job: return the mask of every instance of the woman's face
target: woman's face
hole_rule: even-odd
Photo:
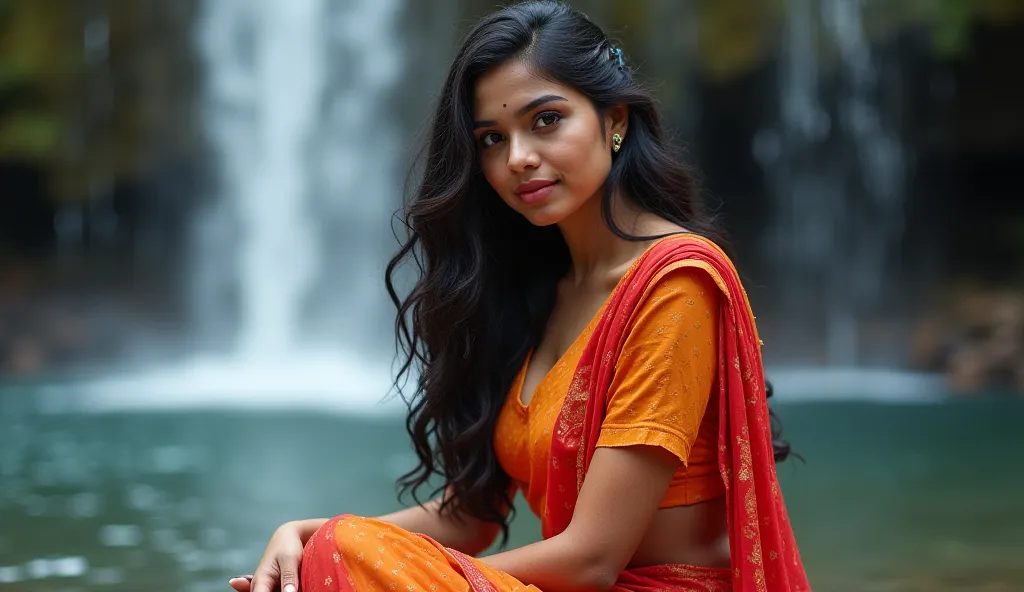
[[[481,76],[476,85],[473,110],[474,130],[484,176],[505,203],[535,225],[542,226],[560,223],[600,193],[610,170],[612,156],[611,137],[615,132],[625,137],[626,108],[613,109],[602,119],[588,98],[574,89],[537,76],[521,60],[512,60]]]

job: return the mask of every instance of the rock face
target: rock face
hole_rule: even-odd
[[[910,358],[919,368],[944,372],[948,378],[951,388],[966,393],[992,388],[1012,388],[1024,394],[1024,292],[1005,289],[966,288],[957,292],[945,306],[927,315],[919,324]]]

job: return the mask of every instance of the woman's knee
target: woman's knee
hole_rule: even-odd
[[[338,525],[344,521],[352,517],[351,515],[340,515],[326,521],[307,541],[304,548],[304,562],[309,559],[314,555],[321,553],[331,556],[338,551],[338,543],[336,534]]]

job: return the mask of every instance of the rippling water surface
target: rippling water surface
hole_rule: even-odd
[[[251,571],[274,527],[290,519],[343,513],[376,514],[396,509],[393,481],[412,461],[401,420],[316,414],[215,412],[67,414],[39,413],[32,390],[0,390],[0,591],[225,591],[228,576]],[[805,403],[780,406],[789,437],[807,462],[783,464],[780,470],[790,511],[815,590],[1024,590],[1024,429],[1024,400],[964,400],[941,405],[888,406],[847,403]],[[517,545],[537,537],[537,522],[523,510],[512,531]]]

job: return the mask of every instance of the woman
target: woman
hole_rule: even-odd
[[[744,291],[730,262],[712,240],[714,229],[701,210],[692,176],[668,148],[656,106],[602,31],[581,14],[558,2],[529,2],[505,8],[483,19],[467,37],[448,74],[435,115],[422,184],[406,210],[410,238],[388,267],[388,287],[399,309],[397,333],[408,354],[402,371],[419,370],[407,425],[420,463],[401,483],[414,492],[436,473],[447,483],[439,498],[377,519],[348,516],[288,523],[275,532],[253,578],[231,580],[236,591],[305,590],[809,590],[775,476],[773,444],[757,335]],[[517,488],[542,520],[543,541],[476,559],[507,528],[508,511]],[[413,257],[421,275],[408,296],[400,299],[391,282],[398,264]]]

